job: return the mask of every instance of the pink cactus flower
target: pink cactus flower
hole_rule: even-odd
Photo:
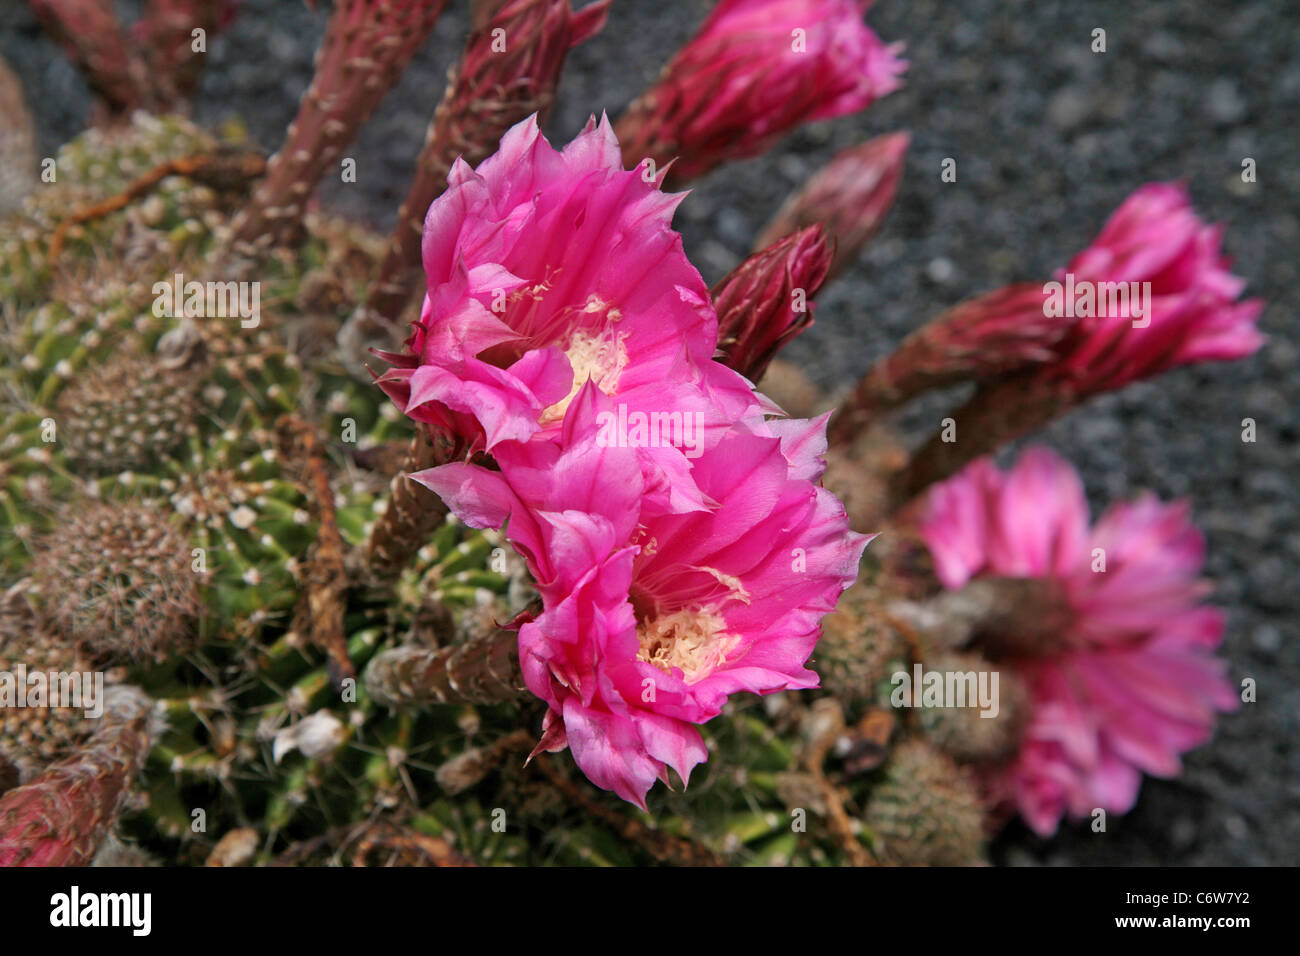
[[[737,425],[693,463],[691,476],[709,505],[689,513],[669,514],[653,508],[633,450],[608,441],[598,425],[611,402],[589,381],[576,399],[561,442],[503,443],[497,456],[499,473],[466,462],[446,465],[412,476],[442,496],[456,514],[474,527],[508,526],[509,538],[528,563],[544,599],[544,612],[519,631],[520,659],[527,686],[550,706],[539,750],[571,749],[577,764],[595,784],[644,809],[648,789],[672,767],[684,783],[708,754],[696,726],[718,715],[730,694],[745,691],[762,694],[817,685],[817,675],[804,666],[819,636],[819,621],[854,580],[867,537],[850,531],[842,503],[816,483],[824,467],[825,420],[767,422],[759,417]]]
[[[1045,837],[1054,833],[1062,817],[1083,818],[1097,808],[1124,814],[1135,804],[1143,773],[1169,778],[1180,773],[1180,755],[1209,739],[1216,712],[1234,709],[1237,701],[1223,662],[1213,654],[1223,635],[1222,612],[1201,603],[1210,587],[1200,578],[1205,546],[1183,503],[1163,504],[1150,494],[1110,508],[1091,529],[1082,485],[1070,464],[1043,448],[1026,450],[1006,475],[984,458],[930,491],[920,528],[945,588],[956,589],[981,574],[1050,579],[1060,590],[1071,622],[1054,646],[991,656],[1017,671],[1031,691],[1032,712],[1019,754],[990,778],[994,795],[1015,806],[1031,828]]]
[[[899,59],[902,44],[885,45],[861,20],[871,0],[721,0],[699,31],[666,66],[659,81],[631,105],[618,124],[626,161],[633,165],[649,155],[658,165],[676,159],[672,174],[677,181],[687,181],[725,161],[760,154],[798,124],[858,112],[899,87],[907,63]]]
[[[451,170],[448,189],[428,210],[422,247],[429,294],[403,354],[379,353],[394,365],[377,380],[409,417],[467,438],[470,449],[493,451],[503,442],[553,439],[578,389],[588,381],[630,411],[671,409],[702,418],[706,444],[714,442],[730,422],[765,405],[742,376],[712,360],[717,343],[717,319],[701,276],[688,260],[669,221],[682,196],[662,193],[657,185],[622,167],[617,142],[607,121],[593,122],[561,152],[551,148],[531,116],[505,133],[498,151],[473,170],[460,161]],[[677,445],[644,450],[649,471],[684,476],[689,463]],[[679,483],[667,484],[673,493],[684,494]]]
[[[1246,283],[1228,271],[1230,261],[1221,252],[1223,227],[1204,224],[1193,211],[1186,188],[1176,183],[1152,183],[1137,190],[1113,213],[1094,242],[1057,274],[1065,299],[1071,286],[1076,323],[1055,373],[1063,375],[1087,392],[1110,390],[1191,362],[1238,359],[1257,350],[1264,340],[1255,325],[1264,304],[1259,300],[1237,301]],[[1132,296],[1113,310],[1110,293],[1100,283],[1125,283],[1149,290],[1149,314],[1138,315]],[[1090,305],[1084,302],[1085,294],[1094,297]]]

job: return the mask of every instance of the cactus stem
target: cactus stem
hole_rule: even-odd
[[[335,687],[341,689],[344,680],[356,678],[355,668],[349,656],[345,632],[345,599],[348,582],[344,562],[345,547],[338,525],[325,455],[314,428],[305,422],[292,416],[283,416],[279,421],[279,429],[286,445],[297,452],[314,501],[318,526],[317,540],[311,556],[306,577],[306,592],[302,607],[307,631],[328,656],[330,677]]]

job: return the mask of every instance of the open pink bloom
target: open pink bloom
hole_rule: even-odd
[[[1142,773],[1174,778],[1180,771],[1179,755],[1207,741],[1217,712],[1234,709],[1237,701],[1223,662],[1212,655],[1224,631],[1221,612],[1201,603],[1209,586],[1199,578],[1205,547],[1184,503],[1164,504],[1151,495],[1111,507],[1090,530],[1084,493],[1073,467],[1045,449],[1028,449],[1006,475],[983,458],[931,491],[920,528],[944,587],[956,590],[978,574],[1050,578],[1061,587],[1072,621],[1055,646],[1004,659],[1031,688],[1032,714],[1019,755],[993,776],[994,794],[1013,803],[1030,826],[1042,836],[1053,834],[1062,816],[1084,817],[1097,808],[1126,813],[1136,801]]]
[[[620,138],[626,141],[625,156],[632,164],[649,155],[659,163],[678,158],[672,174],[681,182],[699,175],[724,161],[759,154],[798,124],[855,113],[900,87],[906,63],[898,58],[902,44],[885,45],[861,19],[871,0],[722,0],[694,37],[676,54],[654,86],[633,103],[619,124]]]
[[[528,563],[543,597],[544,612],[520,629],[520,658],[527,686],[550,705],[540,750],[571,749],[578,765],[594,783],[643,808],[647,790],[671,768],[684,780],[708,755],[696,726],[719,714],[730,693],[815,687],[818,675],[804,667],[819,636],[819,622],[855,578],[867,537],[850,532],[842,503],[816,483],[823,469],[825,420],[764,422],[761,417],[739,424],[693,463],[691,476],[710,505],[691,513],[669,514],[652,508],[633,448],[620,447],[601,430],[610,400],[589,382],[576,399],[561,442],[504,443],[497,456],[499,473],[466,462],[446,465],[413,476],[442,496],[456,514],[474,527],[508,526],[508,537]]]
[[[1080,317],[1062,352],[1061,364],[1055,370],[1089,392],[1113,389],[1180,365],[1204,361],[1236,359],[1255,352],[1264,340],[1255,325],[1263,306],[1260,300],[1237,301],[1246,283],[1228,271],[1229,261],[1221,252],[1223,227],[1207,225],[1197,217],[1184,186],[1172,183],[1154,183],[1138,189],[1114,212],[1095,241],[1057,274],[1058,281],[1073,280],[1076,311]],[[1115,310],[1099,283],[1150,283],[1150,314],[1140,316],[1120,298]],[[1097,301],[1081,309],[1084,282]]]
[[[393,365],[377,381],[409,417],[462,437],[469,448],[494,451],[501,442],[552,439],[578,389],[588,381],[631,411],[670,409],[703,415],[707,443],[713,443],[731,421],[764,406],[743,377],[712,360],[717,341],[717,319],[701,276],[688,260],[669,221],[682,196],[662,193],[656,184],[622,168],[618,144],[607,121],[593,122],[561,152],[551,148],[532,117],[508,130],[497,152],[473,170],[459,160],[448,177],[448,189],[429,209],[422,243],[428,290],[423,310],[403,353],[382,353]],[[676,446],[646,450],[645,468],[662,476],[685,475],[689,464]],[[690,494],[663,476],[678,496]]]

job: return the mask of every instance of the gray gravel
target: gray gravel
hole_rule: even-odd
[[[1300,5],[1282,0],[1207,0],[1200,2],[945,0],[883,0],[869,18],[883,38],[908,42],[908,87],[859,116],[804,128],[762,159],[731,165],[701,181],[678,215],[688,252],[711,282],[737,262],[784,196],[838,149],[880,132],[908,128],[914,139],[897,208],[858,269],[822,294],[816,326],[787,351],[826,387],[843,388],[910,329],[952,302],[1011,281],[1044,276],[1082,247],[1129,191],[1148,180],[1185,179],[1202,214],[1229,223],[1227,245],[1251,291],[1270,302],[1261,324],[1272,341],[1247,362],[1184,369],[1095,402],[1039,437],[1078,463],[1095,508],[1143,488],[1192,499],[1210,545],[1209,571],[1231,616],[1225,650],[1238,674],[1257,678],[1260,701],[1223,720],[1213,743],[1190,756],[1178,782],[1148,782],[1137,809],[1101,835],[1075,827],[1046,844],[1015,828],[997,844],[1004,862],[1063,864],[1294,864],[1300,856],[1300,700],[1298,464],[1296,303],[1300,196]],[[249,0],[234,30],[213,42],[197,110],[205,123],[240,114],[260,142],[275,146],[306,84],[325,18],[287,0]],[[616,0],[607,30],[573,54],[549,133],[566,142],[594,110],[617,114],[706,15],[703,0]],[[384,229],[389,223],[467,23],[462,4],[454,4],[409,73],[362,134],[356,185],[326,184],[319,195],[329,205]],[[18,5],[0,10],[0,51],[29,86],[45,155],[83,126],[90,103],[79,78]],[[946,406],[932,402],[908,418],[914,428],[930,427]],[[1258,164],[1258,184],[1245,189],[1238,173],[1247,155]],[[958,182],[940,183],[942,158],[957,159]],[[1258,421],[1258,443],[1240,442],[1240,420]],[[1089,51],[1095,27],[1107,30],[1107,53]]]

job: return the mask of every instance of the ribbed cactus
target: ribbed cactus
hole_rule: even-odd
[[[862,822],[883,862],[904,865],[967,865],[981,862],[984,837],[983,808],[972,776],[946,756],[920,740],[912,740],[897,747],[883,771],[884,779],[873,789]]]
[[[997,674],[995,707],[983,708],[968,700],[966,706],[924,707],[917,711],[918,726],[930,742],[957,760],[967,762],[996,762],[1012,756],[1018,748],[1028,709],[1028,693],[1013,669],[996,665],[973,653],[944,653],[929,658],[923,663],[926,670],[946,675],[951,672],[962,674]]]
[[[53,621],[66,640],[75,641],[101,659],[121,661],[171,658],[193,644],[199,606],[197,577],[186,540],[166,522],[166,515],[141,503],[123,505],[83,500],[72,505],[68,514],[38,543],[31,576]]]
[[[94,721],[88,718],[84,709],[50,705],[47,701],[36,705],[0,707],[0,753],[18,777],[28,779],[45,766],[71,753],[89,737],[94,728]],[[26,582],[19,582],[0,598],[0,673],[17,676],[22,673],[66,674],[79,681],[83,673],[93,675],[94,664],[70,641],[53,632],[39,617],[26,598]]]

